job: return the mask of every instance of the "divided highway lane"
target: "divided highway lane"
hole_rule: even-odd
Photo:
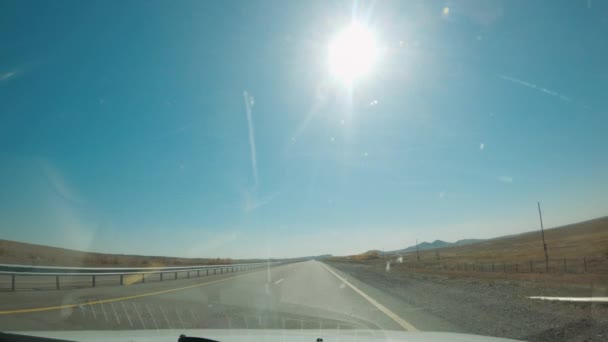
[[[398,317],[391,317],[392,312],[355,287],[333,270],[318,261],[307,261],[251,271],[167,282],[150,283],[119,287],[105,287],[52,291],[29,291],[0,293],[0,331],[60,330],[157,329],[227,328],[234,329],[365,329],[416,330],[413,326]]]

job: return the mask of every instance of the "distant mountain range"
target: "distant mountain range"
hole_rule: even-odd
[[[453,246],[459,246],[471,244],[479,242],[484,241],[484,239],[463,239],[452,243],[441,240],[436,240],[432,242],[423,242],[418,244],[418,249],[422,251],[423,250],[429,250]],[[395,254],[412,252],[416,252],[416,244],[403,249],[392,251],[385,252],[381,254]]]

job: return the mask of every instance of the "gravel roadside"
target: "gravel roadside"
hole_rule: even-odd
[[[608,341],[608,305],[596,304],[553,302],[527,299],[528,296],[562,296],[567,295],[606,296],[606,293],[599,293],[591,289],[570,289],[509,280],[483,280],[472,278],[449,278],[445,276],[421,274],[393,267],[387,272],[382,262],[367,263],[359,262],[326,262],[331,266],[367,285],[384,292],[407,305],[421,308],[428,314],[437,317],[458,327],[460,331],[472,334],[500,337],[529,341]],[[383,303],[394,307],[397,303]]]

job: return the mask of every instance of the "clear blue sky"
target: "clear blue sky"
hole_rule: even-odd
[[[601,1],[558,1],[376,2],[372,9],[369,3],[282,1],[243,1],[3,1],[0,10],[0,238],[94,251],[181,256],[266,257],[356,253],[371,249],[397,249],[425,240],[494,237],[538,228],[536,200],[543,202],[547,227],[608,215],[608,3]],[[350,91],[330,77],[326,64],[329,39],[354,17],[373,29],[383,52],[370,74],[355,83]]]

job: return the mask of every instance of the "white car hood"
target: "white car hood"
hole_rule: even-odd
[[[344,342],[348,341],[367,342],[388,342],[392,341],[421,342],[443,342],[447,341],[460,342],[505,342],[514,340],[499,338],[465,334],[437,332],[411,332],[368,330],[279,330],[246,330],[186,329],[184,330],[122,330],[110,331],[106,330],[90,331],[45,331],[23,332],[8,332],[12,333],[75,341],[97,342],[106,341],[125,342],[154,341],[177,341],[180,335],[196,337],[202,337],[223,342],[316,342],[318,338],[322,338],[324,342]]]

